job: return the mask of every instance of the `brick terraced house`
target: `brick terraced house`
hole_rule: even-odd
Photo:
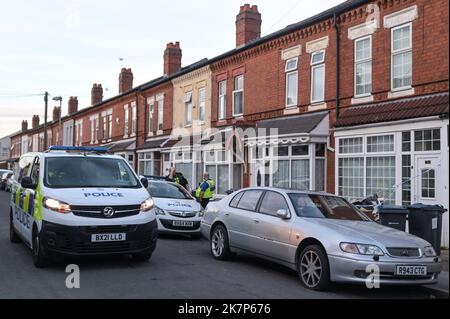
[[[186,175],[194,188],[200,180],[202,172],[207,169],[217,181],[216,193],[225,193],[228,189],[264,185],[329,191],[351,199],[360,199],[376,193],[389,204],[436,203],[449,207],[448,175],[449,55],[448,0],[350,0],[312,17],[265,36],[261,36],[262,18],[257,6],[246,4],[240,7],[236,20],[236,47],[223,54],[182,67],[182,51],[179,43],[168,43],[164,52],[163,76],[134,87],[132,69],[122,69],[119,78],[119,95],[103,101],[102,85],[93,84],[91,106],[79,110],[76,96],[70,98],[68,115],[61,117],[61,110],[55,109],[53,119],[48,126],[49,145],[106,145],[112,153],[122,155],[139,174],[162,175],[173,164]],[[10,160],[16,159],[25,152],[42,150],[44,133],[38,117],[34,115],[30,129],[26,120],[22,124],[22,130],[11,136]],[[448,212],[443,221],[443,244],[448,246]]]

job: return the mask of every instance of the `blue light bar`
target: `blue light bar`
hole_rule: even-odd
[[[50,146],[49,149],[49,151],[69,151],[88,152],[105,153],[109,150],[105,147],[93,147],[73,146]]]

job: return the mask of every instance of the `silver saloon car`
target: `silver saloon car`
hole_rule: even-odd
[[[213,257],[222,260],[228,259],[237,252],[249,253],[284,265],[298,271],[301,282],[307,289],[324,290],[329,286],[330,282],[365,283],[373,279],[380,285],[389,284],[431,284],[436,282],[441,269],[441,261],[430,244],[425,240],[401,231],[381,225],[370,220],[355,207],[342,198],[331,194],[271,188],[247,188],[231,194],[220,201],[210,203],[207,207],[201,223],[202,234],[210,240],[210,249]]]

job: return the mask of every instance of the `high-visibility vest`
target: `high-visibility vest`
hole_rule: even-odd
[[[209,199],[213,197],[213,190],[215,187],[215,181],[211,179],[207,180],[205,180],[199,184],[198,188],[196,190],[196,197],[199,198],[200,198],[201,191],[201,187],[203,183],[203,182],[207,182],[208,186],[203,195],[204,200],[205,199]]]

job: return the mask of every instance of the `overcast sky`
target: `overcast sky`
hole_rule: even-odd
[[[79,96],[79,108],[90,106],[90,91],[93,83],[101,83],[104,88],[104,99],[118,94],[118,77],[121,66],[133,69],[135,86],[162,75],[163,69],[163,51],[167,42],[180,41],[183,52],[182,65],[187,65],[206,57],[211,58],[235,47],[235,17],[245,0],[169,0],[165,1],[111,0],[81,0],[67,1],[45,0],[35,1],[11,0],[0,0],[0,137],[18,131],[22,120],[27,119],[30,127],[32,114],[39,114],[43,123],[44,104],[42,96],[20,96],[40,94],[47,91],[54,96],[63,95],[63,115],[67,114],[67,102],[69,96]],[[325,10],[343,1],[341,0],[255,0],[252,4],[257,4],[262,17],[262,36],[266,35]],[[49,119],[56,103],[50,100]]]

